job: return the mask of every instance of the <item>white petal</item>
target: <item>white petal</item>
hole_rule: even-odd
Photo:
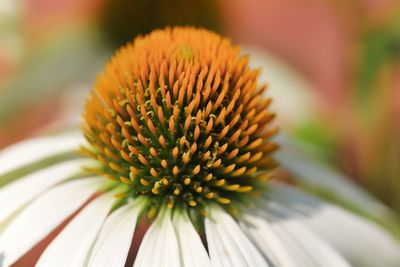
[[[96,178],[87,178],[63,184],[52,189],[37,199],[19,214],[5,230],[0,239],[0,254],[4,252],[4,265],[7,266],[13,263],[33,247],[37,243],[49,234],[69,216],[87,201],[91,195],[95,193],[101,185],[101,180]]]
[[[284,205],[293,211],[291,217],[293,217],[308,229],[314,233],[319,237],[325,240],[344,256],[350,263],[359,266],[371,267],[386,266],[400,266],[400,246],[398,242],[384,230],[378,226],[360,217],[340,208],[316,199],[287,186],[276,183],[271,183],[271,190],[268,194],[268,197],[280,204]]]
[[[348,267],[350,266],[342,256],[326,243],[310,232],[298,222],[296,218],[290,217],[291,213],[288,209],[280,205],[272,205],[272,207],[264,206],[264,209],[258,212],[258,214],[268,220],[272,228],[283,242],[285,247],[294,259],[297,264],[301,266],[314,267]]]
[[[7,173],[23,166],[28,165],[54,155],[56,155],[75,150],[84,142],[83,135],[74,133],[76,134],[68,134],[55,137],[42,137],[31,139],[17,143],[0,151],[0,177]]]
[[[77,160],[72,160],[63,162],[38,171],[28,175],[15,181],[0,189],[0,224],[11,215],[41,193],[51,187],[69,178],[79,172],[83,164],[90,162],[91,161],[81,159]]]
[[[105,267],[110,266],[115,267],[124,266],[128,255],[138,216],[140,209],[137,205],[131,204],[127,204],[112,213],[106,220],[100,232],[91,254],[88,266],[97,267]]]
[[[294,178],[298,179],[302,182],[314,186],[332,193],[349,202],[366,212],[380,218],[389,217],[391,213],[389,209],[369,194],[362,190],[353,183],[349,177],[347,177],[333,169],[326,166],[316,160],[305,154],[299,149],[297,149],[295,144],[287,137],[280,139],[283,143],[283,148],[276,155],[276,157],[282,167],[286,170],[294,174]]]
[[[180,252],[183,266],[194,267],[198,267],[211,266],[211,262],[206,250],[201,240],[199,235],[196,231],[192,223],[188,217],[182,214],[176,214],[173,219],[173,223],[178,240],[179,244]]]
[[[295,221],[284,220],[281,226],[284,234],[290,235],[293,240],[303,248],[304,252],[315,264],[315,266],[326,267],[350,267],[350,264],[345,260],[343,256],[339,253],[327,243],[315,235],[300,224]]]
[[[236,266],[240,267],[247,266],[253,266],[257,267],[262,266],[269,266],[266,260],[244,234],[238,225],[230,215],[218,208],[213,208],[210,214],[211,218],[205,218],[205,226],[207,242],[210,255],[213,266],[228,266],[226,267]]]
[[[297,267],[298,265],[292,255],[285,246],[283,242],[275,232],[269,222],[259,216],[255,216],[250,214],[245,214],[242,221],[239,223],[249,237],[254,241],[267,258],[270,258],[273,263],[277,266],[284,267]]]
[[[316,215],[305,219],[303,224],[315,233],[329,242],[351,262],[356,265],[367,267],[370,266],[400,266],[400,245],[391,237],[385,232],[380,229],[375,225],[364,220],[361,217],[355,216],[343,210],[340,210],[334,207],[325,207]],[[326,226],[328,221],[331,225],[330,227]]]
[[[134,263],[133,267],[177,267],[181,266],[179,251],[178,241],[172,224],[170,212],[168,211],[163,211],[156,220],[150,227],[146,233],[140,245],[139,250]]]
[[[48,267],[52,266],[63,267],[75,267],[84,266],[89,252],[104,221],[114,201],[113,193],[108,193],[97,198],[79,213],[65,228],[50,244],[42,254],[36,266],[37,267]]]

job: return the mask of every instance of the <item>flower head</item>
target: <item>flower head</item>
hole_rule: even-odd
[[[193,28],[176,28],[156,31],[146,36],[141,37],[119,50],[110,62],[96,84],[96,90],[90,95],[85,112],[85,134],[91,146],[84,149],[102,164],[97,171],[126,185],[125,197],[145,196],[156,211],[165,203],[168,207],[195,208],[201,211],[211,202],[227,205],[234,204],[249,196],[259,194],[265,181],[270,175],[268,171],[275,163],[268,155],[277,147],[270,139],[276,130],[269,124],[275,115],[267,110],[271,100],[263,96],[267,86],[257,84],[259,70],[248,68],[248,57],[240,55],[240,49],[227,39],[205,30]]]

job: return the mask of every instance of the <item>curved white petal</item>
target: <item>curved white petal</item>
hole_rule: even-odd
[[[87,178],[66,183],[56,187],[41,196],[26,208],[13,220],[0,237],[0,254],[4,253],[4,265],[8,266],[16,261],[20,257],[30,250],[37,243],[49,234],[69,216],[87,201],[98,189],[101,184],[101,180],[96,178]]]
[[[114,201],[113,193],[108,193],[97,198],[80,212],[65,228],[49,245],[43,253],[36,265],[36,267],[46,267],[55,266],[59,267],[84,266],[89,252],[104,221]]]
[[[384,230],[378,226],[356,215],[350,213],[340,208],[307,195],[287,186],[277,183],[271,183],[271,191],[267,193],[269,198],[277,203],[284,205],[292,211],[290,217],[295,219],[308,229],[319,237],[325,240],[339,252],[352,264],[358,266],[372,267],[385,266],[400,266],[400,246],[398,242]]]
[[[356,265],[367,267],[372,266],[378,267],[379,266],[400,266],[400,245],[385,232],[380,229],[376,226],[362,219],[361,217],[355,216],[343,210],[340,210],[334,207],[326,207],[316,215],[305,219],[303,224],[319,236],[327,241],[345,256],[348,260]],[[326,222],[330,222],[331,227],[328,227]]]
[[[245,233],[250,237],[259,248],[262,253],[273,262],[276,266],[285,267],[297,267],[298,265],[292,254],[288,250],[283,242],[275,232],[269,222],[259,216],[249,214],[245,214],[239,225],[244,229]]]
[[[127,204],[112,213],[106,220],[101,230],[91,253],[91,254],[88,266],[95,267],[105,267],[110,266],[115,267],[124,266],[130,247],[140,209],[141,208],[134,204]]]
[[[63,162],[35,172],[15,181],[0,189],[0,224],[11,215],[45,190],[69,178],[80,171],[83,164],[89,162],[88,160],[78,159]]]
[[[140,245],[139,250],[134,263],[133,267],[158,267],[181,266],[178,241],[172,224],[170,212],[168,210],[162,212],[151,226],[146,233]]]
[[[204,267],[211,266],[211,262],[206,250],[201,240],[199,235],[196,231],[192,223],[188,217],[182,214],[176,214],[173,219],[173,224],[178,240],[182,263],[182,266],[195,267]]]
[[[282,167],[286,170],[294,174],[294,178],[298,179],[304,183],[312,185],[332,193],[349,202],[355,205],[359,208],[368,213],[378,217],[385,217],[390,216],[391,212],[387,207],[382,204],[372,196],[359,188],[347,177],[333,169],[326,166],[307,155],[301,152],[301,150],[296,148],[296,144],[290,141],[290,137],[286,137],[279,140],[283,143],[283,147],[276,155],[276,157]]]
[[[26,140],[10,146],[0,151],[0,176],[21,167],[41,160],[51,156],[75,150],[85,141],[82,135],[74,133],[75,134],[69,134],[51,137],[40,137]]]
[[[294,257],[297,264],[301,266],[318,267],[348,267],[350,266],[343,257],[324,241],[320,239],[305,228],[302,224],[295,219],[297,218],[290,217],[290,212],[286,207],[279,205],[272,205],[272,208],[267,206],[262,210],[258,212],[258,214],[268,220],[271,226],[285,244],[285,246],[289,252]]]
[[[249,266],[259,267],[264,266],[269,266],[265,258],[260,253],[257,248],[253,245],[230,215],[218,208],[213,208],[210,214],[212,218],[205,218],[205,225],[206,235],[210,256],[213,266],[225,266],[229,267],[236,266],[238,267]]]

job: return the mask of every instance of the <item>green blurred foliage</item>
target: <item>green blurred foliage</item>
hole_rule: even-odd
[[[367,112],[373,91],[377,86],[377,80],[376,82],[377,75],[384,65],[390,62],[398,62],[400,59],[400,15],[394,17],[390,22],[382,26],[376,27],[372,27],[372,29],[367,29],[361,37],[360,44],[361,48],[359,66],[359,72],[356,91],[356,96],[361,108]]]
[[[400,14],[398,13],[383,23],[361,23],[360,34],[355,36],[355,44],[357,48],[351,56],[354,57],[353,64],[354,73],[349,73],[348,92],[342,100],[342,106],[332,108],[328,113],[334,114],[339,112],[349,117],[343,118],[344,123],[326,123],[325,118],[317,114],[295,130],[296,137],[316,148],[317,155],[322,159],[341,169],[386,204],[400,213],[400,138],[397,124],[399,120],[396,114],[397,104],[394,97],[399,95],[395,82],[395,76],[400,74]],[[330,198],[324,192],[324,196]]]
[[[308,150],[312,150],[313,154],[322,160],[327,161],[331,160],[336,156],[334,153],[337,142],[335,134],[332,131],[332,129],[330,129],[317,118],[311,119],[304,122],[293,130],[293,135],[303,142],[307,144],[312,144],[312,147]]]

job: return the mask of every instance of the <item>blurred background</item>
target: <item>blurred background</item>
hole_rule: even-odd
[[[254,57],[254,66],[261,67],[266,80],[270,83],[281,128],[306,150],[322,161],[335,167],[400,213],[400,1],[393,0],[209,0],[0,0],[0,148],[26,137],[36,134],[43,126],[66,120],[71,112],[80,113],[75,107],[80,106],[102,66],[116,48],[140,34],[147,33],[153,29],[170,25],[193,25],[206,27],[230,37]]]

